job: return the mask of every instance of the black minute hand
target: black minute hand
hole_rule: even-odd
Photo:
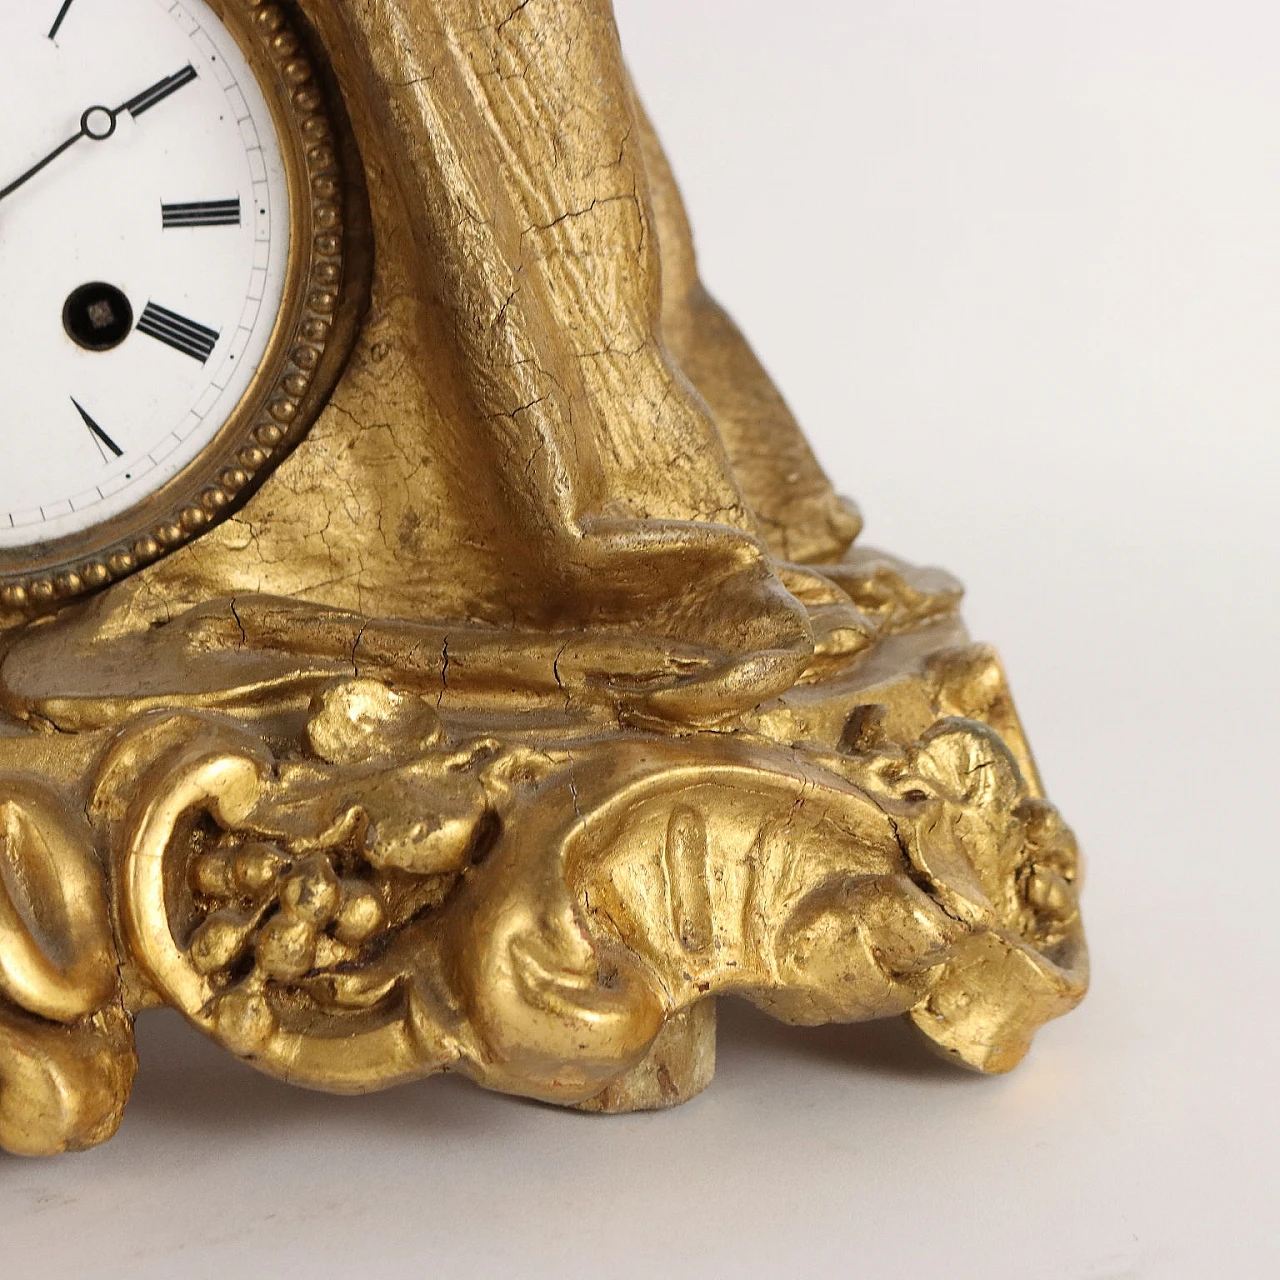
[[[81,129],[74,135],[62,143],[51,152],[11,183],[0,190],[0,202],[18,189],[35,176],[83,137],[86,136],[83,121]]]
[[[127,111],[135,119],[198,77],[194,67],[190,65],[159,81],[114,109],[97,106],[89,108],[81,117],[79,130],[0,191],[0,202],[24,185],[80,140],[87,137],[95,141],[102,141],[114,135],[118,116]]]

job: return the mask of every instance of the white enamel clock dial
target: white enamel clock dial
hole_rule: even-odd
[[[206,0],[6,0],[0,9],[0,315],[0,549],[34,546],[83,532],[128,511],[167,483],[203,451],[243,399],[267,350],[282,306],[290,246],[289,189],[280,139],[270,109],[245,53]]]

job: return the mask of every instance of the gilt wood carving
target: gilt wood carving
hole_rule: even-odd
[[[700,1091],[714,1071],[714,998],[737,994],[793,1024],[903,1016],[957,1064],[998,1073],[1017,1064],[1041,1023],[1074,1007],[1087,985],[1074,840],[1043,791],[996,656],[964,633],[955,580],[862,547],[858,514],[831,489],[783,402],[731,321],[701,287],[679,193],[624,67],[608,0],[225,0],[272,43],[269,72],[304,108],[319,241],[287,384],[180,532],[121,530],[117,557],[8,576],[0,644],[0,1146],[27,1154],[99,1143],[119,1125],[134,1072],[133,1017],[166,1004],[252,1066],[310,1088],[361,1092],[452,1069],[488,1087],[599,1111],[668,1106]]]

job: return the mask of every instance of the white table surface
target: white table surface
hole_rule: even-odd
[[[830,472],[864,505],[870,543],[952,568],[968,582],[970,629],[1000,646],[1051,792],[1080,834],[1091,861],[1085,901],[1096,985],[1080,1011],[1046,1029],[1025,1065],[999,1081],[967,1076],[933,1060],[899,1024],[797,1031],[725,1006],[719,1076],[709,1093],[671,1114],[588,1117],[485,1094],[452,1078],[356,1100],[302,1093],[257,1076],[163,1013],[141,1021],[142,1072],[120,1136],[96,1152],[45,1163],[0,1159],[0,1277],[798,1276],[1079,1280],[1277,1276],[1276,904],[1280,901],[1276,663],[1280,656],[1280,543],[1273,524],[1280,464],[1280,9],[1261,0],[618,0],[634,70],[685,185],[710,285],[738,316],[802,418]]]

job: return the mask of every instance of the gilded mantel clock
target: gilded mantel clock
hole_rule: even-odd
[[[694,1096],[713,1076],[716,999],[739,996],[794,1024],[901,1016],[951,1062],[987,1073],[1016,1066],[1042,1023],[1075,1007],[1088,985],[1075,840],[1044,791],[996,653],[966,635],[956,580],[862,546],[857,508],[836,493],[745,338],[702,286],[680,193],[625,68],[609,0],[10,0],[0,6],[0,853],[0,1148],[36,1155],[95,1145],[119,1126],[135,1069],[134,1018],[163,1005],[257,1069],[314,1089],[360,1092],[450,1070],[488,1087],[600,1112],[665,1107]],[[909,458],[894,503],[927,502],[927,459]]]
[[[344,271],[341,189],[328,105],[296,32],[280,11],[221,0],[59,0],[59,5],[9,4],[0,9],[0,112],[6,121],[0,211],[0,278],[4,283],[4,464],[0,471],[0,604],[46,606],[101,587],[198,535],[235,503],[304,428],[309,392],[329,344]]]

